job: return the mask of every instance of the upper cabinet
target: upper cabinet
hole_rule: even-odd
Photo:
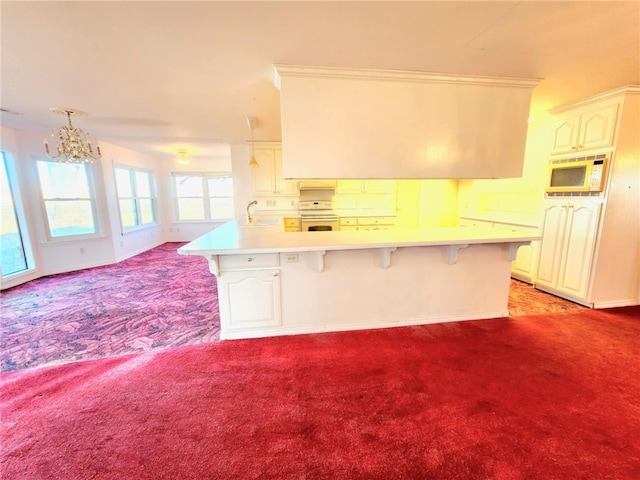
[[[259,166],[251,169],[253,184],[253,195],[258,196],[289,195],[298,195],[298,181],[284,179],[282,172],[282,152],[280,143],[266,143],[256,144],[254,149],[255,157]]]
[[[351,194],[370,193],[395,194],[396,190],[396,180],[383,180],[375,179],[357,180],[338,180],[336,187],[336,194]]]
[[[522,172],[532,89],[539,81],[528,79],[481,77],[416,72],[309,67],[275,65],[275,82],[281,93],[283,167],[284,175],[289,178],[387,179],[406,178],[479,178],[520,177]]]
[[[559,119],[554,126],[553,137],[552,154],[558,154],[577,153],[584,150],[613,146],[618,105],[610,104],[586,111],[582,113],[565,116]]]

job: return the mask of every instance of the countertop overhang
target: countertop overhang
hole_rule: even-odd
[[[293,232],[283,232],[277,227],[248,227],[238,225],[237,220],[232,220],[178,249],[178,254],[207,256],[218,255],[276,253],[389,248],[432,246],[466,246],[474,244],[508,244],[520,246],[542,238],[538,235],[533,235],[529,232],[518,229],[474,227],[442,227],[419,229],[399,229],[375,232],[365,231]]]

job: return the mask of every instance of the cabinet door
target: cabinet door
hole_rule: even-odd
[[[275,181],[275,192],[281,195],[298,195],[298,180],[288,180],[283,177],[282,166],[282,151],[277,149],[274,153],[274,159],[275,169],[274,173]]]
[[[577,146],[578,150],[611,146],[613,142],[616,122],[617,104],[614,104],[607,107],[583,114],[581,119],[580,134],[580,139]]]
[[[578,142],[580,125],[580,115],[575,115],[575,116],[564,118],[555,125],[553,131],[553,135],[552,154],[561,154],[573,152]]]
[[[542,237],[537,275],[535,283],[544,286],[554,288],[556,287],[560,262],[563,248],[565,231],[566,217],[567,209],[561,204],[552,204],[545,208],[542,229]]]
[[[221,325],[222,330],[229,329],[235,330],[254,327],[277,326],[281,324],[281,310],[280,279],[278,270],[263,270],[261,271],[225,272],[218,278]]]
[[[364,180],[363,187],[364,192],[369,193],[378,193],[391,194],[395,193],[396,189],[396,181],[394,180],[370,179],[372,180]]]
[[[257,168],[252,168],[251,170],[253,181],[253,191],[254,195],[272,195],[276,192],[275,175],[275,154],[274,150],[268,149],[255,149],[255,157],[259,165]]]
[[[357,193],[361,193],[363,189],[363,180],[337,180],[336,187],[336,193],[341,194]]]
[[[565,231],[566,238],[558,283],[558,289],[569,294],[586,299],[592,263],[600,208],[600,204],[575,206],[571,205],[567,208],[567,219]]]
[[[535,267],[539,249],[539,242],[535,241],[528,245],[524,245],[519,248],[515,259],[512,264],[512,276],[528,283],[532,283],[533,279],[535,276]]]

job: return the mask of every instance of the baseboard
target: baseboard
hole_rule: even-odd
[[[155,244],[151,246],[144,247],[129,253],[123,256],[117,256],[114,263],[118,263],[125,260],[140,254],[157,247],[167,242],[162,241],[159,243]]]
[[[220,340],[232,340],[239,339],[260,338],[278,336],[307,334],[362,330],[415,326],[440,323],[501,318],[509,316],[508,311],[497,311],[493,312],[487,312],[471,315],[448,315],[433,317],[432,318],[406,319],[391,321],[380,321],[350,324],[332,324],[305,326],[288,326],[257,328],[235,329],[236,330],[221,329],[220,336]]]
[[[638,305],[637,301],[628,299],[623,300],[612,301],[600,302],[594,302],[593,307],[595,309],[617,308],[618,307],[634,306]]]

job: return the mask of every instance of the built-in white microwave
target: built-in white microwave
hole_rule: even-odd
[[[606,168],[609,160],[605,154],[566,159],[555,159],[550,161],[548,169],[546,192],[550,193],[557,192],[599,192],[604,189]]]

